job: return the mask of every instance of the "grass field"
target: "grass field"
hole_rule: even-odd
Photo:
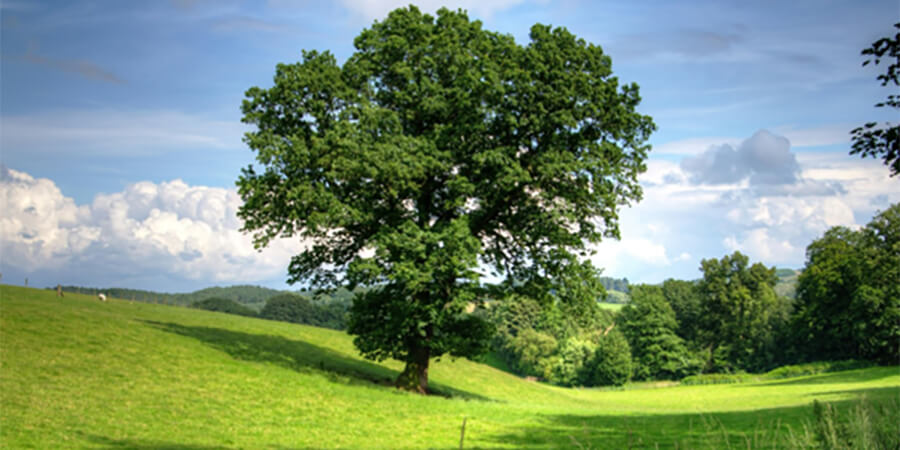
[[[348,335],[336,331],[170,306],[114,300],[102,303],[91,297],[69,294],[59,300],[52,291],[0,286],[0,443],[5,448],[101,447],[106,448],[292,448],[323,447],[374,448],[459,448],[461,423],[466,420],[465,447],[591,448],[666,447],[670,448],[783,447],[790,433],[799,432],[811,416],[813,400],[833,402],[842,409],[861,396],[895,405],[900,393],[900,368],[882,367],[765,382],[730,385],[645,387],[641,389],[565,389],[527,381],[485,365],[463,360],[441,360],[430,369],[431,385],[445,396],[418,396],[396,391],[389,384],[402,367],[396,361],[378,364],[359,358]]]

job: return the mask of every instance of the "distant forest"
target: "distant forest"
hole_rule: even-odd
[[[313,298],[318,296],[312,291],[286,291],[251,285],[236,285],[227,287],[210,287],[188,293],[169,293],[123,288],[107,288],[72,286],[62,286],[63,291],[68,292],[92,295],[103,293],[110,297],[143,302],[187,306],[212,298],[228,299],[258,312],[262,310],[267,300],[280,294],[293,293]],[[630,285],[627,278],[600,277],[601,283],[607,291],[607,297],[603,301],[622,304],[630,302]],[[779,281],[775,289],[779,295],[794,298],[798,270],[780,268],[775,271]],[[348,303],[353,294],[346,289],[341,288],[329,294],[319,294],[319,300],[335,300]]]
[[[211,298],[221,298],[231,300],[258,312],[262,309],[268,299],[277,295],[288,292],[258,286],[244,285],[238,285],[227,287],[211,287],[188,293],[166,293],[143,290],[120,288],[105,288],[70,286],[62,286],[63,292],[68,292],[92,295],[103,293],[109,297],[143,302],[185,306]]]

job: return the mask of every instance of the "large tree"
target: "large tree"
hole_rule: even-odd
[[[694,361],[687,348],[683,339],[677,335],[678,325],[675,312],[665,299],[662,286],[638,285],[631,289],[631,302],[620,311],[617,322],[621,325],[620,329],[628,341],[634,362],[634,378],[641,380],[662,379],[679,379],[699,371],[699,362]]]
[[[243,106],[243,121],[256,127],[244,137],[263,169],[247,167],[237,182],[244,204],[238,213],[260,247],[277,237],[299,237],[306,242],[305,250],[290,261],[289,280],[327,288],[345,283],[375,287],[355,297],[348,328],[364,356],[375,359],[394,358],[407,364],[397,380],[398,387],[425,393],[429,360],[444,354],[467,357],[483,351],[491,328],[477,316],[465,312],[466,306],[482,298],[479,281],[485,267],[513,281],[506,288],[528,288],[529,294],[580,290],[580,275],[594,276],[595,271],[578,262],[588,244],[619,236],[618,209],[641,198],[637,175],[645,170],[646,142],[654,127],[650,118],[634,111],[641,101],[636,84],[620,85],[602,48],[577,38],[564,29],[535,24],[528,45],[519,45],[509,36],[486,31],[464,13],[441,9],[435,18],[412,7],[392,11],[387,18],[362,31],[354,42],[356,50],[342,66],[327,52],[305,51],[300,63],[278,64],[272,88],[249,88]]]
[[[716,371],[748,370],[757,371],[771,367],[777,356],[778,337],[789,314],[789,299],[777,297],[774,289],[777,279],[774,268],[768,268],[760,263],[749,264],[749,258],[738,251],[718,259],[701,260],[703,276],[697,287],[701,303],[699,340],[709,351],[708,369]]]
[[[877,122],[870,122],[851,131],[853,143],[850,154],[859,154],[863,157],[871,157],[882,158],[890,170],[892,176],[900,175],[900,125],[887,123],[880,126]],[[892,37],[888,36],[877,40],[872,45],[860,52],[868,58],[863,63],[863,67],[871,62],[877,65],[884,59],[886,60],[886,72],[877,77],[882,86],[893,86],[895,92],[900,83],[900,23],[895,23],[894,27],[898,32]],[[876,107],[889,107],[895,109],[900,109],[900,95],[889,94],[884,102],[876,103]]]
[[[809,360],[858,358],[893,364],[900,361],[900,265],[900,204],[895,204],[875,217],[867,226],[856,232],[845,227],[834,227],[808,246],[806,266],[798,279],[797,311],[793,326],[798,335],[803,355]]]

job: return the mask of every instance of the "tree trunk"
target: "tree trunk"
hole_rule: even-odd
[[[397,388],[421,394],[427,394],[428,376],[428,369],[430,354],[428,347],[419,347],[410,354],[411,360],[407,361],[405,369],[397,378],[396,383]]]

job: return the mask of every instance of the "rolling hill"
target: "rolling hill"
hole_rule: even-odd
[[[652,389],[645,385],[616,390],[560,388],[526,380],[469,360],[443,359],[432,366],[430,376],[435,395],[419,396],[397,391],[390,384],[402,367],[397,361],[377,363],[360,358],[349,335],[336,331],[179,307],[114,299],[104,303],[88,295],[68,294],[60,300],[52,291],[0,285],[0,443],[9,448],[272,448],[345,447],[356,448],[459,448],[462,422],[465,421],[464,447],[517,448],[553,448],[698,447],[719,448],[731,446],[783,447],[789,438],[788,429],[799,431],[811,414],[813,400],[832,402],[844,409],[863,394],[873,401],[895,401],[900,392],[900,372],[895,366],[738,385],[676,386]]]

